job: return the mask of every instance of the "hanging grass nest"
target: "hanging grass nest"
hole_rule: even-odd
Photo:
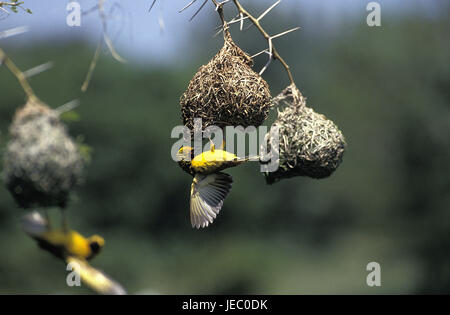
[[[265,173],[267,183],[271,184],[284,178],[288,178],[296,176],[306,176],[319,179],[327,177],[331,175],[341,163],[346,144],[343,134],[334,123],[323,115],[315,112],[306,106],[305,98],[301,94],[295,86],[290,86],[273,100],[276,102],[284,101],[288,106],[278,113],[278,117],[273,125],[279,126],[279,167],[277,171]],[[269,137],[268,147],[276,148],[273,144],[276,139]]]
[[[48,207],[53,206],[66,207],[70,191],[80,178],[83,164],[77,146],[67,132],[57,113],[38,100],[30,100],[16,112],[10,127],[10,139],[4,155],[4,176],[6,185],[19,206],[25,208],[36,207]]]
[[[213,58],[208,64],[201,66],[190,82],[187,89],[180,100],[183,123],[192,130],[194,126],[194,118],[201,118],[203,131],[207,126],[214,125],[222,128],[226,126],[260,126],[267,117],[272,103],[268,84],[260,75],[251,69],[253,63],[251,58],[234,43],[227,28],[224,32],[224,46]]]

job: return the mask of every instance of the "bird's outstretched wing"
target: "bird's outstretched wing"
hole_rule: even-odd
[[[66,262],[72,266],[73,270],[78,273],[83,283],[84,283],[96,292],[100,294],[113,295],[123,295],[127,293],[122,286],[117,282],[107,275],[102,271],[95,268],[90,265],[87,261],[70,256],[66,258]]]
[[[223,173],[214,173],[208,175],[196,174],[191,187],[190,210],[190,216],[192,227],[200,228],[201,227],[207,227],[215,219],[219,212],[227,195],[231,189],[232,183],[233,181],[230,175]]]

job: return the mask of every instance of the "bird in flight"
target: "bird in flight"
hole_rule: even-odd
[[[95,291],[102,294],[124,294],[126,293],[122,286],[103,272],[91,266],[88,261],[97,255],[101,250],[105,243],[104,239],[100,236],[96,235],[86,238],[75,230],[67,229],[67,227],[58,229],[50,227],[48,221],[41,216],[37,211],[23,215],[21,224],[24,231],[35,240],[40,248],[49,252],[58,258],[71,265],[73,270],[79,275],[82,281]]]
[[[224,142],[221,149],[215,149],[214,143],[210,145],[210,150],[194,156],[193,148],[189,146],[182,146],[177,153],[177,159],[178,163],[182,169],[194,177],[191,187],[190,198],[190,218],[192,227],[201,228],[206,227],[214,221],[222,207],[224,200],[229,193],[231,189],[233,181],[232,176],[221,171],[228,168],[237,166],[255,158],[239,158],[234,154],[224,150]]]

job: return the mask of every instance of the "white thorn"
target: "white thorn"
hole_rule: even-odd
[[[0,7],[1,10],[5,12],[5,13],[9,15],[10,14],[9,11],[2,7]]]
[[[205,6],[208,1],[209,0],[205,0],[199,8],[190,19],[189,21],[192,21],[203,8]]]
[[[75,99],[62,105],[58,107],[54,110],[58,115],[61,115],[62,113],[70,111],[79,106],[80,103],[78,99]]]
[[[258,22],[260,20],[268,13],[276,6],[282,1],[280,0],[279,0],[276,2],[271,6],[257,18]]]
[[[0,33],[0,39],[2,39],[13,36],[21,34],[26,32],[29,31],[29,27],[27,26],[19,26],[21,27],[16,27],[8,30],[2,31]]]
[[[259,75],[262,75],[268,67],[270,64],[272,60],[272,59],[271,55],[267,63],[266,64],[259,73]]]
[[[240,12],[240,31],[244,30],[243,29],[244,21],[244,17],[242,12]]]
[[[29,78],[36,75],[41,73],[53,67],[53,62],[50,61],[50,62],[45,63],[32,68],[23,72],[24,76],[27,78]]]
[[[156,0],[154,0],[151,5],[148,11],[149,14],[155,4],[156,2]]]
[[[228,22],[225,24],[232,25],[230,24],[236,23],[237,20],[236,19],[239,15],[239,14],[237,15],[232,19]],[[214,30],[218,30],[223,28],[223,25],[221,24],[214,28]]]
[[[296,27],[296,28],[291,29],[287,31],[283,32],[273,36],[271,36],[271,39],[274,39],[280,37],[289,33],[297,30],[301,28],[300,27]]]
[[[272,48],[273,50],[272,45],[273,47],[272,42],[272,38],[269,38],[268,42],[269,44],[269,48],[268,52],[271,59],[272,57]]]
[[[221,25],[218,26],[214,28],[216,29],[213,29],[217,31],[213,36],[214,37],[215,37],[223,31],[223,26]],[[241,22],[241,19],[236,20],[235,18],[233,19],[229,22],[225,23],[229,26],[236,23]],[[243,20],[247,19],[249,17],[244,17]]]
[[[180,10],[177,12],[180,13],[182,12],[191,6],[192,4],[196,2],[196,0],[193,0],[184,7]]]
[[[268,50],[266,49],[263,50],[251,56],[252,59],[264,53],[268,53]]]

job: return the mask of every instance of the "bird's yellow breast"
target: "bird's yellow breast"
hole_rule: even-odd
[[[198,155],[193,158],[191,162],[191,167],[195,172],[200,173],[210,173],[215,172],[224,168],[233,166],[232,164],[238,160],[236,155],[223,150],[215,150],[213,151],[208,151]]]
[[[208,163],[215,162],[232,161],[237,159],[237,157],[235,154],[222,150],[215,150],[213,151],[207,151],[200,154],[194,157],[194,158],[191,163]]]
[[[91,249],[89,245],[89,241],[80,234],[74,231],[64,232],[60,230],[50,230],[40,237],[41,238],[56,247],[59,247],[63,249],[64,253],[60,253],[64,256],[73,256],[85,259],[89,257],[92,253]]]

